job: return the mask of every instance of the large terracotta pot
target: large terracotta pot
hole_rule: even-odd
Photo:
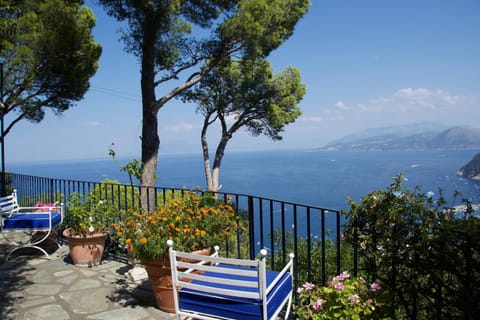
[[[72,235],[70,228],[63,230],[63,234],[68,241],[70,253],[72,259],[74,264],[79,267],[91,267],[100,264],[103,255],[107,233],[98,233],[86,236],[76,235]]]
[[[171,274],[171,268],[169,258],[168,256],[155,260],[150,260],[142,259],[142,263],[145,267],[155,298],[157,306],[160,310],[170,313],[175,313],[172,281]],[[210,252],[209,248],[199,251],[195,251],[196,254],[208,255]]]
[[[156,301],[157,307],[161,310],[169,313],[173,313],[175,312],[172,286],[171,269],[169,260],[168,256],[157,260],[142,260],[142,264],[145,266],[152,289]]]

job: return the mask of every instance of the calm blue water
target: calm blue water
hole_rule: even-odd
[[[236,193],[253,195],[334,209],[347,209],[347,195],[356,201],[374,189],[383,189],[392,182],[392,177],[403,171],[407,179],[405,183],[410,189],[420,184],[424,192],[433,191],[436,195],[439,187],[445,189],[445,193],[449,198],[457,189],[474,203],[480,203],[480,182],[457,178],[456,170],[471,160],[478,151],[420,151],[356,152],[270,151],[262,152],[226,153],[222,164],[221,175],[222,191]],[[7,170],[12,172],[49,177],[89,181],[101,181],[106,178],[128,183],[128,175],[119,169],[130,159],[106,159],[32,164],[7,164]],[[168,187],[205,187],[201,155],[160,155],[157,186]]]

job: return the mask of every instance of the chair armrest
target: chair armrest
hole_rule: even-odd
[[[289,255],[289,261],[279,273],[268,287],[267,290],[267,294],[273,289],[280,280],[287,272],[291,272],[292,274],[293,264],[294,255],[295,254],[291,253]]]

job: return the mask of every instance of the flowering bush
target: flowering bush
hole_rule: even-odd
[[[210,194],[200,196],[191,191],[179,198],[170,199],[161,207],[155,211],[142,213],[131,210],[124,215],[119,223],[113,224],[114,230],[114,236],[118,241],[120,245],[127,249],[132,256],[142,259],[153,260],[164,257],[168,254],[167,240],[173,240],[177,250],[186,251],[202,250],[224,242],[239,226],[239,217],[230,205],[218,200],[214,195]]]
[[[373,282],[369,286],[363,277],[357,278],[351,278],[348,272],[344,271],[343,273],[333,278],[329,282],[327,287],[318,287],[311,283],[305,283],[296,291],[299,295],[298,299],[298,303],[295,308],[298,319],[371,319],[376,307],[375,296],[380,288],[379,284]]]
[[[112,204],[105,200],[99,198],[96,192],[91,192],[84,200],[79,193],[74,193],[69,196],[65,218],[65,225],[71,229],[71,234],[84,236],[96,233],[104,233],[110,231],[110,226],[115,216],[117,216],[118,212]]]
[[[59,204],[57,203],[45,203],[40,200],[35,203],[35,207],[40,209],[37,209],[37,212],[48,212],[52,210],[54,210],[52,211],[58,210]]]

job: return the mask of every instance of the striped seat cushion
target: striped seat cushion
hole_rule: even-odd
[[[180,309],[189,310],[194,312],[205,313],[227,318],[238,319],[262,319],[262,303],[261,299],[244,298],[211,293],[202,292],[192,289],[182,288],[179,292],[179,305]],[[268,319],[272,316],[275,311],[289,295],[292,290],[292,279],[290,274],[286,273],[276,285],[274,289],[269,294],[267,298],[267,306]],[[198,284],[210,286],[214,286],[218,288],[236,290],[241,290],[254,292],[259,290],[255,288],[251,288],[239,287],[225,284],[211,283],[206,281],[192,280],[192,284]],[[231,274],[226,274],[211,272],[205,272],[204,275],[208,275],[226,279],[249,280],[248,277]],[[279,272],[267,270],[267,288],[279,273]],[[241,267],[236,267],[228,266],[228,268],[243,268]],[[218,267],[227,267],[220,264]]]

